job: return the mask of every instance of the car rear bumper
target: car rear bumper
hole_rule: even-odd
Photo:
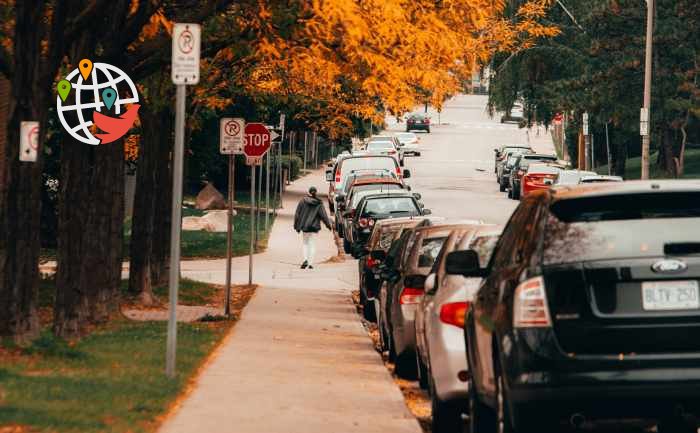
[[[395,349],[397,354],[401,354],[408,351],[414,351],[416,347],[415,326],[415,312],[418,305],[412,304],[408,305],[401,305],[399,313],[395,319],[393,325],[393,334]]]
[[[464,337],[464,331],[456,326],[443,324],[438,324],[433,327],[433,332],[428,337],[429,356],[432,376],[436,392],[440,400],[445,401],[466,399],[468,395],[467,383],[460,380],[458,376],[460,372],[468,370]]]

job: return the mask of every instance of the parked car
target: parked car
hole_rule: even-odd
[[[363,308],[363,315],[367,320],[376,321],[375,299],[381,282],[380,267],[392,243],[400,234],[403,229],[415,227],[429,217],[418,216],[414,217],[394,218],[377,221],[374,225],[364,253],[358,260],[360,301]]]
[[[359,156],[353,155],[339,160],[332,169],[326,171],[326,179],[329,183],[329,190],[328,197],[330,209],[334,209],[335,195],[336,191],[343,191],[346,181],[352,176],[357,174],[387,170],[396,173],[397,177],[401,179],[406,179],[410,177],[410,170],[402,170],[395,158],[389,156],[377,155],[363,155]]]
[[[554,431],[566,420],[578,429],[586,421],[635,418],[658,422],[658,433],[696,431],[700,405],[700,341],[695,334],[700,326],[700,189],[699,181],[638,181],[552,188],[529,195],[517,207],[505,229],[487,266],[483,268],[475,251],[456,251],[447,256],[446,269],[449,274],[484,278],[465,323],[466,344],[470,371],[470,422],[473,432],[512,431]]]
[[[393,139],[381,140],[383,141],[377,140],[369,141],[365,148],[368,152],[376,154],[392,156],[392,157],[396,158],[400,166],[404,166],[404,153],[401,146],[397,144],[398,140]]]
[[[507,153],[511,151],[519,151],[523,153],[534,153],[530,145],[522,144],[512,144],[510,145],[504,145],[498,148],[494,149],[495,164],[494,173],[497,173],[498,164],[504,162],[507,156]]]
[[[534,163],[529,165],[526,173],[522,176],[520,197],[524,197],[534,191],[545,189],[552,187],[559,173],[564,170],[564,167],[556,164],[548,163],[542,164],[538,163]]]
[[[482,278],[466,278],[460,275],[448,275],[445,271],[445,261],[447,254],[455,250],[464,250],[473,249],[479,253],[480,264],[485,267],[488,263],[493,249],[498,239],[501,230],[498,226],[484,225],[468,225],[452,232],[444,244],[425,283],[425,294],[417,309],[415,321],[419,371],[419,378],[421,385],[429,388],[432,402],[432,433],[459,432],[463,423],[462,416],[468,414],[468,390],[466,384],[469,372],[466,360],[463,329],[466,312],[470,307]]]
[[[347,194],[340,194],[336,195],[336,209],[335,213],[336,231],[342,239],[344,236],[345,220],[347,215],[356,207],[361,198],[369,194],[379,193],[387,191],[408,191],[401,180],[393,178],[383,177],[370,177],[359,181],[355,181]]]
[[[406,123],[406,132],[409,132],[413,130],[424,130],[428,133],[430,133],[430,118],[425,114],[419,113],[415,113],[408,116]]]
[[[580,184],[590,183],[609,182],[623,182],[623,178],[619,176],[600,175],[593,175],[585,176],[581,177],[579,181]]]
[[[500,121],[501,123],[512,122],[521,122],[524,118],[524,112],[522,104],[516,103],[501,117]]]
[[[344,233],[343,240],[344,249],[346,253],[353,253],[353,244],[358,238],[357,234],[352,231],[355,226],[355,220],[360,214],[356,213],[364,198],[379,195],[385,198],[411,196],[416,199],[420,210],[424,205],[419,201],[422,195],[409,192],[403,189],[397,188],[375,188],[362,191],[358,191],[348,198],[346,205],[341,217],[341,229]],[[373,225],[377,219],[373,219],[371,223]],[[414,216],[412,213],[404,216]],[[374,226],[367,226],[370,229]],[[361,255],[361,252],[356,253]]]
[[[380,302],[382,325],[386,330],[390,357],[395,363],[395,373],[401,377],[409,379],[415,378],[417,373],[414,317],[417,306],[424,293],[424,283],[443,244],[452,230],[459,228],[460,224],[443,224],[420,226],[409,231],[402,250],[400,259],[392,263],[392,267],[387,271],[381,287]]]
[[[508,186],[508,197],[517,200],[520,198],[521,186],[521,181],[522,177],[526,172],[530,163],[537,162],[554,162],[558,161],[557,155],[531,153],[533,154],[523,154],[519,155],[511,171]]]
[[[421,154],[419,146],[419,140],[418,136],[414,133],[410,132],[401,132],[394,135],[399,141],[405,156],[411,155],[412,156],[420,156]]]
[[[505,161],[498,163],[497,168],[497,172],[499,187],[499,192],[505,192],[509,184],[510,175],[514,166],[517,161],[519,155],[526,152],[516,151],[509,151],[506,155]]]
[[[431,213],[430,209],[425,209],[412,193],[407,192],[392,191],[365,196],[361,199],[357,206],[348,217],[352,219],[352,224],[344,226],[344,246],[350,247],[345,252],[351,254],[356,258],[361,255],[374,225],[378,220],[390,218],[427,215]]]
[[[559,173],[555,180],[554,185],[557,186],[570,185],[574,185],[578,184],[581,178],[585,176],[594,176],[597,174],[594,172],[579,170],[564,170],[559,172]]]

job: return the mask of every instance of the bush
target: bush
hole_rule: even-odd
[[[303,160],[299,157],[295,155],[291,157],[291,159],[289,155],[282,155],[281,160],[283,170],[289,168],[290,164],[290,158],[291,160],[291,166],[290,181],[294,180],[298,178],[303,164]],[[276,158],[270,162],[276,162]]]

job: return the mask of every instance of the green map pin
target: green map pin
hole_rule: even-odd
[[[64,80],[59,81],[57,85],[57,90],[61,100],[65,102],[66,99],[71,90],[72,87],[70,82],[69,81],[64,79]]]

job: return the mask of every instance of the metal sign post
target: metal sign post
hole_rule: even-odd
[[[256,219],[255,215],[256,207],[255,185],[256,175],[256,166],[251,164],[251,201],[250,214],[251,224],[250,239],[249,262],[249,275],[248,284],[252,286],[253,278],[253,256],[255,252],[255,237]]]
[[[166,358],[166,375],[171,378],[175,377],[176,346],[177,334],[177,318],[176,314],[180,271],[180,244],[183,172],[184,138],[186,91],[186,85],[198,84],[199,78],[199,65],[201,33],[199,25],[178,23],[173,26],[172,47],[172,80],[176,87],[176,96],[175,139],[173,157],[172,221],[171,230],[170,260],[169,281],[169,311],[167,331]]]
[[[233,205],[235,193],[234,183],[235,181],[235,155],[243,152],[245,121],[240,118],[222,118],[220,121],[220,150],[221,154],[228,155],[228,201],[227,224],[227,250],[226,273],[226,291],[224,312],[226,316],[230,316],[231,283],[232,253],[231,255],[233,224]]]

